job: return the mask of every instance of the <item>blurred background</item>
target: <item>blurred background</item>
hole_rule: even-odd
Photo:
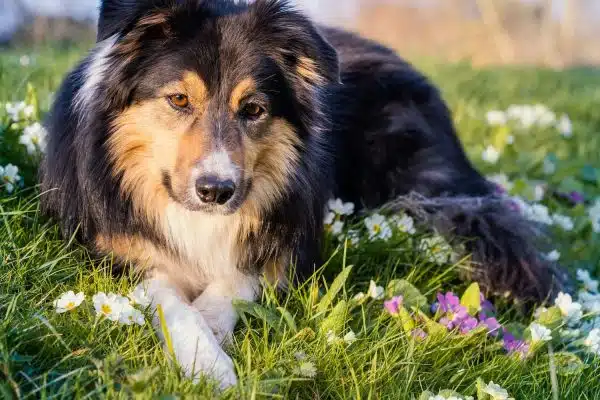
[[[600,63],[600,0],[296,0],[297,4],[319,21],[348,28],[385,43],[409,57],[430,57],[447,61],[469,61],[476,65],[497,65],[502,64],[541,65],[559,68],[571,66],[594,66]],[[97,13],[98,0],[0,0],[0,43],[4,46],[28,44],[41,44],[47,41],[81,42],[94,39],[94,25]]]

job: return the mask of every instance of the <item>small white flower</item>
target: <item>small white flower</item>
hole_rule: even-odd
[[[125,306],[129,306],[129,300],[122,296],[117,295],[113,293],[109,293],[108,295],[103,292],[100,292],[94,295],[92,299],[97,316],[102,316],[112,321],[119,321],[121,312]]]
[[[349,346],[357,340],[356,335],[351,329],[349,332],[344,335],[343,339]]]
[[[583,309],[590,313],[595,314],[600,314],[600,294],[581,291],[579,294],[578,299]]]
[[[4,184],[5,189],[8,193],[12,193],[14,189],[16,184],[22,179],[18,174],[19,170],[20,169],[12,164],[9,164],[4,167],[0,166],[0,183]]]
[[[555,163],[551,160],[547,158],[545,158],[543,162],[543,173],[546,175],[553,175],[556,171],[557,168]]]
[[[509,399],[509,395],[507,390],[496,384],[492,381],[490,381],[486,386],[482,388],[482,391],[490,396],[491,396],[492,400],[507,400]]]
[[[557,127],[558,130],[561,135],[565,138],[571,138],[573,135],[573,130],[572,123],[570,119],[567,115],[563,115],[558,122]]]
[[[543,200],[545,196],[546,190],[545,186],[540,184],[536,185],[535,185],[533,189],[534,201],[538,202]]]
[[[352,247],[353,246],[354,247],[358,245],[360,241],[360,235],[359,231],[355,230],[349,230],[347,233],[346,237],[349,241]]]
[[[497,126],[506,125],[507,121],[508,121],[507,116],[504,111],[496,110],[492,110],[487,112],[486,116],[487,124],[493,126]]]
[[[583,285],[586,291],[593,292],[595,293],[598,292],[599,281],[592,278],[590,274],[587,270],[578,269],[576,272],[577,280],[579,280]]]
[[[15,104],[11,103],[6,103],[5,108],[5,109],[11,120],[12,121],[19,121],[20,119],[20,115],[24,110],[27,106],[25,102],[20,102]]]
[[[545,255],[545,257],[548,261],[555,262],[559,260],[561,256],[561,253],[556,250],[553,250],[553,251]]]
[[[82,291],[76,294],[72,291],[67,292],[62,294],[58,299],[53,302],[53,304],[57,313],[64,313],[72,310],[79,306],[85,299],[85,296]]]
[[[344,222],[340,221],[335,221],[331,227],[331,232],[334,236],[338,236],[342,234],[344,226]]]
[[[309,361],[305,361],[300,363],[300,365],[296,368],[295,368],[293,372],[297,375],[307,378],[312,378],[316,377],[317,373],[317,371],[316,367],[314,363]]]
[[[488,178],[486,179],[499,186],[508,192],[509,192],[513,189],[514,185],[509,179],[507,175],[505,174],[497,174],[486,177]]]
[[[25,67],[30,65],[31,63],[31,58],[27,55],[22,55],[19,60],[20,64],[20,65]]]
[[[429,400],[447,400],[446,398],[440,395],[436,395],[435,396],[431,396],[430,395]]]
[[[348,215],[353,215],[355,207],[353,203],[349,202],[345,203],[339,198],[334,200],[333,199],[328,202],[328,206],[329,210],[335,213],[335,214],[343,216]]]
[[[552,334],[551,330],[541,324],[535,323],[530,324],[531,339],[534,344],[536,343],[550,341],[552,338]]]
[[[544,205],[540,204],[532,204],[530,205],[518,198],[512,198],[518,205],[520,209],[523,216],[530,221],[539,223],[547,225],[553,225],[554,221],[550,215],[549,209]]]
[[[27,150],[30,155],[36,154],[38,151],[45,152],[46,148],[47,132],[41,124],[36,122],[30,126],[26,127],[23,133],[19,139],[19,143],[25,146]]]
[[[151,304],[151,300],[146,291],[145,287],[141,284],[137,285],[132,292],[130,292],[128,296],[130,300],[133,305],[138,305],[142,307],[146,307]]]
[[[368,296],[376,300],[381,300],[384,296],[384,288],[380,286],[376,286],[378,285],[372,280],[371,279],[367,295]]]
[[[326,340],[328,344],[333,344],[339,341],[341,339],[331,330],[329,330],[326,334]]]
[[[443,265],[447,263],[452,260],[454,253],[453,249],[446,241],[443,237],[437,235],[430,238],[423,239],[419,245],[419,250],[426,252],[429,260],[434,263],[438,265]]]
[[[327,225],[332,225],[336,217],[336,214],[333,212],[327,212],[324,219],[324,224]]]
[[[490,145],[486,148],[482,154],[482,159],[487,163],[492,164],[496,164],[498,161],[500,157],[500,153],[495,147]]]
[[[560,227],[564,230],[567,231],[572,231],[574,228],[574,223],[572,219],[570,217],[558,214],[553,214],[552,218],[555,224]]]
[[[597,199],[593,206],[588,209],[588,214],[592,224],[593,231],[596,233],[600,233],[600,199]]]
[[[555,300],[555,305],[560,309],[561,313],[569,325],[572,325],[579,322],[583,315],[582,309],[582,305],[576,302],[573,302],[572,297],[568,294],[560,292]]]
[[[297,361],[302,361],[306,359],[307,357],[306,353],[301,351],[300,351],[295,353],[294,352],[294,356]]]
[[[118,321],[123,324],[128,325],[137,324],[143,326],[145,322],[145,318],[142,312],[138,310],[129,304],[123,304],[120,312]]]
[[[365,219],[364,222],[369,232],[369,236],[370,240],[375,240],[379,239],[383,240],[387,240],[392,237],[393,232],[388,222],[384,216],[379,214],[375,214]]]
[[[363,300],[367,298],[367,295],[364,294],[366,293],[360,292],[354,296],[353,299],[354,300],[358,302],[362,302]]]
[[[391,221],[395,224],[400,231],[412,235],[416,234],[415,224],[414,219],[409,216],[405,214],[400,215],[402,216],[395,215],[397,216],[392,217]]]
[[[584,345],[590,348],[591,349],[589,350],[598,355],[600,355],[600,329],[596,329],[598,328],[592,330],[584,341]]]

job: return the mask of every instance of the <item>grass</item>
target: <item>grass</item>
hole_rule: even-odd
[[[259,305],[242,305],[243,315],[230,350],[240,378],[240,386],[221,395],[225,398],[358,399],[417,398],[425,391],[454,390],[465,395],[475,395],[477,378],[501,384],[516,399],[550,399],[553,395],[550,360],[557,364],[557,393],[561,399],[600,399],[600,364],[590,354],[555,343],[557,353],[552,357],[544,345],[525,360],[505,355],[498,340],[484,334],[460,335],[453,333],[432,334],[423,342],[406,333],[401,321],[382,312],[381,302],[370,300],[357,305],[353,295],[366,290],[371,279],[383,285],[395,279],[406,279],[431,302],[439,290],[461,292],[469,285],[459,279],[460,269],[468,267],[466,260],[441,267],[431,263],[414,245],[418,238],[397,232],[389,242],[360,241],[360,245],[344,248],[331,236],[324,251],[330,260],[314,278],[301,287],[282,294],[267,288]],[[123,326],[95,318],[88,299],[97,291],[127,293],[135,284],[134,277],[112,278],[110,274],[111,259],[93,260],[76,242],[61,240],[57,227],[40,215],[34,181],[36,161],[14,143],[18,128],[12,129],[0,110],[0,166],[11,162],[20,166],[27,185],[15,195],[0,194],[0,398],[214,398],[214,384],[206,381],[196,385],[183,378],[167,356],[150,326]],[[469,65],[441,65],[423,62],[421,66],[442,88],[455,114],[455,119],[469,155],[486,174],[506,172],[526,197],[533,181],[545,181],[551,190],[563,192],[582,191],[590,201],[600,196],[600,142],[600,113],[596,112],[600,96],[600,74],[589,70],[558,72],[534,69],[473,70]],[[18,59],[25,51],[4,51],[0,56],[0,102],[38,98],[40,110],[45,111],[64,74],[85,53],[83,49],[49,48],[26,51],[33,56],[33,66],[22,68]],[[556,231],[556,246],[563,255],[562,261],[572,270],[583,266],[598,276],[600,255],[599,236],[591,230],[585,206],[571,207],[553,195],[543,200],[551,209],[573,217],[577,225],[571,233]],[[505,127],[490,127],[484,122],[487,109],[539,102],[571,117],[576,135],[567,141],[551,129],[532,129],[522,134]],[[52,309],[52,301],[67,290],[83,291],[88,298],[75,312],[59,315]],[[501,323],[530,323],[532,316],[513,307],[508,300],[496,298]],[[316,367],[316,378],[302,378],[296,373],[299,351]],[[483,164],[480,153],[490,143],[503,150],[497,165]],[[351,329],[358,335],[355,343],[328,343],[326,334],[330,329],[341,336]],[[543,174],[541,164],[549,156],[558,167],[552,176]],[[353,266],[347,279],[340,286],[333,280],[346,266]],[[513,146],[505,143],[509,133],[516,137]]]

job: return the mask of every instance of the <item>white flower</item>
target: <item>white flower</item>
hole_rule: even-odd
[[[316,377],[317,373],[317,371],[316,367],[314,363],[309,361],[305,361],[300,363],[300,365],[296,368],[295,368],[293,372],[297,375],[307,378],[312,378]]]
[[[395,224],[400,231],[412,235],[416,233],[415,224],[413,218],[405,214],[400,215],[402,216],[397,216],[392,217],[391,221]]]
[[[353,298],[354,301],[358,302],[362,302],[363,300],[367,298],[367,294],[366,296],[365,293],[361,292],[358,292]]]
[[[509,179],[507,175],[505,174],[496,174],[487,177],[487,180],[501,187],[508,192],[509,192],[513,189],[514,185]]]
[[[11,164],[9,164],[4,167],[0,166],[0,183],[3,183],[5,188],[8,193],[12,193],[17,183],[22,178],[18,175],[19,169],[18,167]]]
[[[509,395],[507,390],[496,384],[492,381],[490,381],[487,385],[482,388],[483,393],[487,394],[491,396],[492,400],[507,400],[509,399]]]
[[[555,124],[556,120],[556,114],[549,109],[549,108],[544,105],[539,104],[534,106],[534,111],[536,115],[537,120],[537,124],[542,127],[547,127]]]
[[[597,294],[583,291],[579,293],[578,299],[583,309],[590,313],[595,314],[600,314],[600,294]]]
[[[568,294],[560,292],[555,300],[555,305],[560,309],[561,313],[569,325],[572,325],[579,322],[583,315],[582,309],[582,305],[576,302],[573,302],[572,297]]]
[[[64,313],[72,310],[79,306],[85,299],[85,296],[82,291],[76,294],[72,291],[67,291],[69,292],[64,293],[56,300],[53,303],[57,313]]]
[[[552,217],[554,223],[566,231],[572,231],[574,228],[574,223],[572,219],[570,217],[558,214],[554,214]]]
[[[329,330],[326,334],[326,340],[328,344],[332,344],[338,342],[340,339],[335,333],[333,330]]]
[[[563,115],[558,122],[557,127],[558,130],[561,135],[565,138],[571,138],[573,135],[573,130],[572,123],[570,119],[567,115]]]
[[[556,171],[556,164],[551,160],[547,158],[545,158],[543,162],[543,173],[546,175],[553,175]]]
[[[375,214],[365,219],[364,222],[369,232],[369,236],[370,240],[377,240],[375,239],[387,240],[392,237],[392,230],[389,224],[384,216],[379,214]]]
[[[344,226],[344,222],[340,221],[335,221],[331,227],[331,233],[335,236],[339,236],[343,231]]]
[[[355,230],[349,230],[347,233],[346,237],[350,242],[351,246],[353,246],[353,247],[358,245],[360,241],[360,235],[359,231]]]
[[[23,112],[26,107],[27,106],[25,102],[21,102],[14,104],[10,103],[6,103],[5,108],[7,113],[12,121],[19,121],[21,112]]]
[[[344,203],[340,198],[333,200],[329,200],[328,205],[329,210],[333,212],[338,215],[344,216],[345,215],[353,215],[355,206],[352,202]]]
[[[554,222],[547,207],[541,204],[531,204],[531,205],[516,197],[512,199],[518,206],[523,216],[530,221],[548,225],[553,225]]]
[[[145,318],[142,312],[138,310],[129,304],[123,304],[119,316],[118,321],[123,324],[127,325],[131,325],[135,323],[139,325],[143,326],[145,322]]]
[[[20,65],[25,67],[30,65],[31,63],[31,58],[27,55],[22,55],[19,60],[20,64]]]
[[[500,153],[495,147],[490,145],[486,148],[482,154],[482,159],[487,163],[492,164],[496,164],[498,161],[500,157]]]
[[[138,305],[142,307],[146,307],[151,304],[151,300],[146,291],[145,287],[141,284],[134,288],[134,290],[130,292],[128,296],[130,300],[133,305]]]
[[[372,280],[371,279],[367,295],[368,296],[376,300],[381,300],[384,296],[384,288],[380,286],[376,286],[378,285]]]
[[[545,257],[548,261],[555,262],[559,260],[561,256],[561,253],[556,250],[553,250],[553,251],[545,255]]]
[[[540,318],[542,314],[548,311],[549,310],[545,307],[539,307],[535,310],[534,315],[534,317],[536,320]]]
[[[596,293],[598,290],[599,281],[592,278],[590,274],[587,270],[578,269],[576,272],[577,280],[579,280],[587,291]]]
[[[324,219],[324,224],[327,225],[332,225],[336,217],[336,214],[333,212],[327,212]]]
[[[598,328],[592,330],[584,341],[584,345],[590,348],[590,350],[598,355],[600,355],[600,329],[596,329]]]
[[[531,339],[534,344],[536,343],[550,341],[552,338],[552,334],[551,330],[541,324],[535,323],[530,324]]]
[[[125,297],[110,293],[107,296],[104,292],[100,292],[94,295],[92,299],[96,312],[98,316],[103,316],[112,321],[120,321],[120,315],[125,306],[129,306],[129,300]]]
[[[343,339],[349,346],[357,340],[356,335],[351,329],[349,332],[344,335]]]
[[[294,356],[297,361],[302,361],[306,359],[307,357],[306,353],[302,351],[300,351],[295,353],[294,352]]]
[[[38,151],[45,152],[46,147],[47,133],[45,129],[41,124],[36,122],[30,126],[26,127],[23,133],[19,139],[19,143],[26,146],[27,150],[30,155],[36,154]]]
[[[495,126],[506,125],[507,121],[508,120],[506,115],[505,112],[498,110],[492,110],[487,112],[486,117],[486,118],[488,125]]]
[[[420,242],[419,246],[419,250],[426,252],[429,260],[434,263],[439,265],[443,265],[448,262],[452,260],[454,252],[452,248],[446,241],[443,237],[438,235],[433,237],[424,239]]]
[[[593,231],[596,233],[600,233],[600,199],[597,199],[593,206],[588,209],[588,214],[592,224]]]

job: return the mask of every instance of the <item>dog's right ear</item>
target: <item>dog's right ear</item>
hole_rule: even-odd
[[[149,10],[159,5],[162,2],[155,0],[101,0],[100,13],[98,23],[97,41],[99,42],[124,31],[142,15]]]

